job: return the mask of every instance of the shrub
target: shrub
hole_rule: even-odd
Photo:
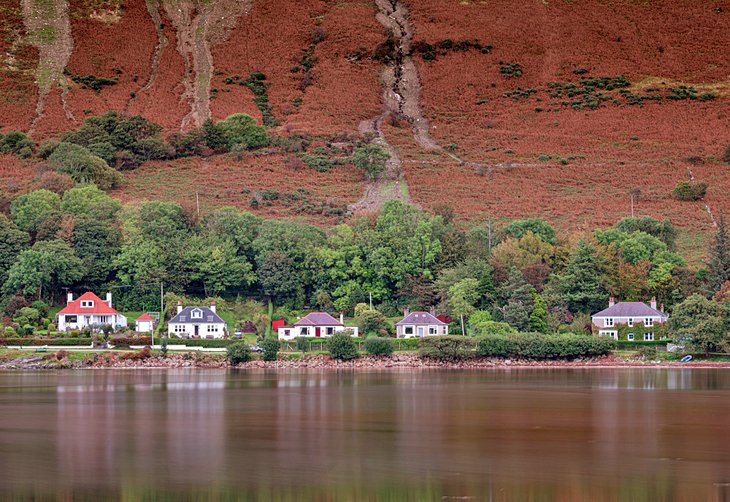
[[[119,357],[123,360],[143,360],[151,357],[151,350],[149,346],[144,346],[141,350],[133,352],[124,353]]]
[[[394,350],[394,344],[391,338],[377,337],[368,337],[364,343],[364,347],[368,354],[376,356],[391,356]]]
[[[357,323],[363,336],[371,334],[381,335],[382,334],[387,334],[392,331],[391,325],[386,317],[380,312],[376,310],[366,310],[361,312],[357,317]]]
[[[49,333],[54,332],[57,330],[57,326],[53,323],[49,323],[51,324],[48,324],[47,329]]]
[[[109,190],[121,182],[121,175],[115,171],[101,158],[93,154],[86,147],[70,143],[62,142],[48,158],[49,163],[60,173],[67,174],[76,181],[82,183],[94,183],[103,190]]]
[[[418,343],[419,349],[419,355],[424,358],[430,358],[444,360],[459,360],[470,356],[474,344],[472,339],[460,336],[431,336],[421,338]]]
[[[262,147],[267,145],[269,140],[265,128],[257,125],[255,120],[248,115],[239,113],[230,116],[217,124],[223,135],[229,148],[239,144],[245,145],[247,149],[253,149]]]
[[[113,337],[110,341],[112,345],[116,348],[128,347],[131,345],[151,345],[152,341],[151,336],[144,336],[137,338],[129,337]]]
[[[167,337],[163,337],[161,340],[161,349],[162,353],[166,355],[168,352],[168,339]]]
[[[370,144],[357,147],[352,157],[353,164],[364,172],[365,176],[371,180],[376,180],[385,169],[386,163],[390,158],[390,154],[382,146],[374,144]]]
[[[348,360],[356,358],[358,355],[356,343],[351,336],[349,331],[336,332],[328,341],[330,355],[335,359],[344,360]]]
[[[301,336],[295,338],[296,343],[296,347],[298,351],[300,351],[304,353],[308,351],[310,346],[310,343],[307,337]]]
[[[519,357],[533,359],[558,359],[582,357],[592,357],[609,354],[616,345],[612,338],[569,334],[551,335],[546,335],[538,333],[523,333],[510,335],[494,335],[481,338],[477,345],[477,354],[484,357]]]
[[[706,182],[688,181],[679,181],[676,185],[672,192],[672,196],[678,200],[687,201],[693,201],[702,200],[706,194],[708,186]]]
[[[237,365],[241,363],[247,362],[251,360],[251,352],[248,345],[243,342],[235,342],[237,343],[230,344],[227,348],[227,359],[231,365]]]
[[[262,341],[260,345],[263,350],[262,357],[264,361],[276,361],[278,357],[278,352],[280,348],[280,344],[278,339],[273,337],[268,337]]]

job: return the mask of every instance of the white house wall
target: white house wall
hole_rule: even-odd
[[[316,326],[298,326],[296,327],[282,327],[278,328],[278,338],[281,340],[291,340],[301,336],[305,336],[309,338],[316,338]],[[334,328],[334,333],[352,329],[353,332],[352,337],[359,337],[359,327],[323,326],[319,326],[320,332],[320,337],[325,338],[333,336],[326,334],[326,328]],[[301,333],[302,329],[308,329],[308,334],[304,335]]]
[[[187,338],[195,336],[195,326],[198,326],[198,331],[197,335],[201,338],[206,338],[210,336],[214,338],[223,338],[225,334],[225,324],[219,323],[170,323],[168,326],[168,333],[169,335]],[[217,330],[209,331],[209,327],[213,328],[217,328]],[[179,326],[179,330],[175,330],[176,326]]]

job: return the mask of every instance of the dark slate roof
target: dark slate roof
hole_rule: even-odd
[[[620,302],[609,308],[592,315],[595,317],[658,317],[668,318],[668,315],[658,310],[652,308],[648,305],[642,302]]]
[[[400,325],[446,325],[446,324],[431,314],[426,312],[412,312],[402,320],[395,324]]]
[[[183,309],[183,310],[169,321],[169,323],[220,323],[225,324],[225,321],[221,318],[208,307],[192,306]],[[202,311],[202,318],[191,318],[192,311],[198,309]]]
[[[294,324],[293,326],[345,326],[329,314],[321,312],[316,312],[309,314]]]

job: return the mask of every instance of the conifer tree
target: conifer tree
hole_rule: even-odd
[[[709,284],[712,293],[716,293],[726,281],[730,280],[730,242],[725,224],[724,215],[721,214],[719,219],[715,236],[710,246],[709,253],[709,260],[708,264],[709,272],[708,276]]]

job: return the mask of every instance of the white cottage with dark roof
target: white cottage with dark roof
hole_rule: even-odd
[[[628,341],[651,341],[662,338],[657,335],[658,331],[665,334],[668,315],[663,312],[663,306],[658,310],[656,298],[652,298],[649,305],[643,302],[615,302],[613,297],[609,299],[609,307],[591,316],[594,329],[600,335],[606,335],[616,339],[624,339]],[[621,333],[625,331],[625,336]]]
[[[396,323],[396,336],[399,338],[406,338],[432,336],[444,336],[448,335],[448,325],[437,318],[433,313],[423,312],[410,312],[406,309],[404,312],[404,318],[400,321]]]
[[[339,321],[327,313],[321,312],[314,312],[309,314],[290,326],[282,326],[278,328],[278,338],[281,340],[291,340],[299,336],[308,337],[330,337],[337,332],[348,330],[353,332],[352,337],[358,337],[358,327],[348,327],[344,325],[342,314]]]
[[[217,315],[215,302],[211,304],[210,307],[198,306],[194,306],[183,308],[182,302],[178,302],[177,313],[168,323],[168,334],[172,336],[177,336],[183,338],[223,338],[226,333],[226,324],[224,320]]]

